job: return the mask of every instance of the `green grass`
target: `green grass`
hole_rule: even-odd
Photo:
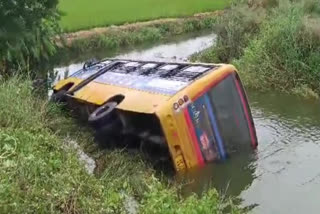
[[[116,0],[118,1],[110,0],[76,0],[78,1],[70,0],[60,0],[59,8],[65,15],[62,17],[61,24],[64,29],[68,31],[75,31],[81,29],[86,29],[98,26],[116,25],[131,22],[141,21],[167,17],[174,17],[189,16],[196,13],[220,10],[224,8],[229,4],[227,0],[150,0]]]
[[[186,198],[181,198],[178,193],[179,186],[168,183],[166,179],[156,176],[154,171],[150,165],[145,163],[139,155],[133,156],[123,151],[107,151],[99,150],[94,144],[91,133],[72,119],[58,106],[49,103],[44,99],[32,92],[31,81],[25,78],[13,77],[7,80],[0,79],[0,161],[0,213],[114,213],[127,213],[125,207],[128,196],[132,197],[138,202],[138,213],[222,213],[225,208],[232,213],[244,213],[228,200],[223,200],[214,189],[210,190],[202,196],[192,195]],[[77,141],[84,150],[91,156],[105,163],[104,167],[100,167],[98,175],[89,175],[82,164],[78,160],[76,152],[65,143],[71,139]]]

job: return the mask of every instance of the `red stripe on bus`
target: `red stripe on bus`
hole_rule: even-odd
[[[257,145],[257,143],[255,139],[254,129],[251,122],[250,123],[251,119],[249,116],[249,113],[247,107],[247,102],[246,102],[241,88],[237,80],[234,80],[239,94],[241,99],[242,104],[244,109],[246,118],[248,123],[249,129],[250,134],[252,142],[252,146],[255,148]]]
[[[191,135],[192,141],[196,150],[197,159],[200,166],[204,166],[204,161],[199,145],[195,132],[194,126],[192,122],[187,108],[184,110],[184,114],[188,128],[189,131]]]

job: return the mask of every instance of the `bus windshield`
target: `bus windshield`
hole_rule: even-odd
[[[188,111],[193,127],[196,143],[199,149],[204,162],[209,162],[215,160],[221,160],[226,159],[227,155],[236,151],[250,148],[250,144],[255,147],[257,145],[255,131],[251,115],[243,89],[239,80],[235,74],[230,74],[223,80],[203,94],[188,106]]]

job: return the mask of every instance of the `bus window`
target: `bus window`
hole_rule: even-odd
[[[196,147],[200,148],[200,155],[204,162],[211,162],[221,158],[219,153],[214,134],[214,132],[211,126],[211,123],[208,112],[208,108],[204,97],[201,97],[192,103],[188,106],[188,110],[193,126],[192,132],[194,132],[196,139],[193,140],[197,143]]]
[[[247,106],[247,101],[240,84],[238,79],[236,78],[236,74],[231,74],[226,78],[218,84],[211,89],[208,93],[213,110],[216,117],[220,135],[228,153],[249,148],[251,144],[254,145],[256,144],[256,138],[254,128],[252,124],[252,120],[251,115]]]
[[[247,105],[247,101],[242,89],[242,88],[235,75],[237,74],[230,74],[230,75],[202,95],[189,105],[187,111],[185,114],[191,135],[197,151],[197,155],[199,163],[210,162],[216,160],[224,160],[228,154],[241,150],[247,150],[251,144],[256,146],[256,138],[251,116]]]

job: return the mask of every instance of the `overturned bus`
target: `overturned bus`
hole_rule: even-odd
[[[108,59],[93,63],[86,63],[82,69],[65,79],[58,82],[54,87],[53,100],[70,103],[71,108],[85,109],[88,120],[97,131],[104,134],[106,143],[118,139],[117,135],[127,139],[129,144],[131,139],[138,139],[142,147],[151,146],[160,152],[164,150],[170,154],[175,170],[180,171],[212,162],[225,160],[234,153],[254,149],[258,146],[255,128],[245,92],[236,70],[232,65],[216,64],[169,63],[159,62]]]

